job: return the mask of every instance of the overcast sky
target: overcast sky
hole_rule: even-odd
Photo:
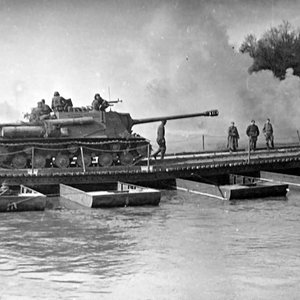
[[[130,111],[134,117],[206,110],[217,108],[223,111],[223,118],[229,121],[240,113],[239,103],[235,108],[229,108],[232,103],[240,97],[244,97],[243,88],[249,89],[249,82],[257,82],[246,72],[252,61],[245,55],[240,55],[236,51],[246,35],[252,32],[258,36],[273,25],[277,25],[284,20],[290,21],[295,28],[300,26],[300,1],[288,1],[262,0],[258,1],[220,0],[193,1],[121,0],[22,0],[0,0],[0,87],[1,97],[0,102],[9,104],[2,112],[2,118],[16,117],[15,109],[25,111],[35,106],[36,102],[43,98],[50,102],[54,91],[59,91],[65,98],[72,98],[75,107],[90,104],[96,92],[100,92],[107,99],[109,86],[112,100],[120,97],[125,101],[117,106],[119,110]],[[262,87],[251,86],[254,93]],[[245,96],[252,98],[253,94]]]

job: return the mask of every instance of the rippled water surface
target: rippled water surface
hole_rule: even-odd
[[[44,212],[6,213],[1,214],[0,242],[0,299],[299,299],[300,291],[300,222],[300,193],[290,192],[287,199],[244,201],[233,204],[182,192],[164,191],[160,207],[123,208],[102,210],[48,210]]]

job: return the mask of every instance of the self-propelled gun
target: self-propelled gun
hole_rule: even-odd
[[[151,147],[148,140],[132,132],[133,125],[153,122],[186,118],[217,116],[219,111],[214,110],[198,113],[141,119],[134,119],[127,113],[119,113],[115,111],[97,111],[88,109],[73,109],[67,112],[55,112],[51,119],[38,120],[27,122],[0,124],[0,166],[6,168],[20,169],[29,168],[34,168],[38,169],[50,167],[65,168],[73,165],[84,166],[98,165],[103,167],[107,167],[113,165],[130,165],[138,159],[145,157],[149,154]]]

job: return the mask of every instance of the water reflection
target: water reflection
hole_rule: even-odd
[[[270,299],[281,294],[283,299],[293,299],[297,295],[300,266],[298,253],[300,242],[299,233],[299,210],[298,194],[288,195],[288,200],[278,201],[240,201],[232,205],[228,202],[202,197],[181,192],[164,192],[160,207],[146,207],[88,210],[47,210],[43,212],[28,212],[12,214],[7,213],[1,214],[0,243],[0,277],[2,284],[1,294],[3,298],[46,299],[225,299],[254,299],[258,294],[260,299]]]

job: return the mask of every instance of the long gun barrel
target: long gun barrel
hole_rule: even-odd
[[[186,114],[170,116],[160,117],[151,118],[139,119],[133,119],[132,121],[132,125],[148,123],[166,120],[173,120],[177,119],[190,118],[204,116],[212,117],[214,116],[218,116],[219,113],[218,110],[212,110],[208,111],[200,113]]]

